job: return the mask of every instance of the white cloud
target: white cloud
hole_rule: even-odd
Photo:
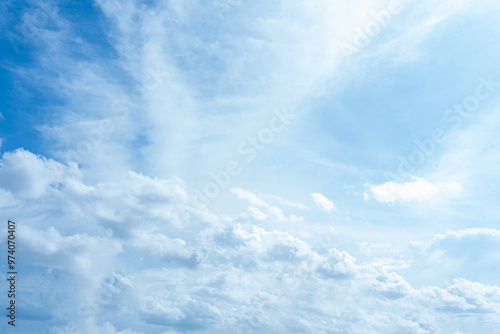
[[[270,216],[280,222],[284,222],[288,221],[293,222],[297,222],[303,220],[303,217],[292,214],[288,217],[286,217],[281,209],[275,206],[271,206],[268,210]]]
[[[242,217],[250,216],[259,221],[270,220],[268,221],[285,222],[297,222],[303,220],[303,217],[290,214],[288,217],[284,214],[282,209],[270,203],[271,202],[277,202],[290,207],[303,209],[307,207],[295,202],[284,200],[278,196],[272,195],[257,195],[249,191],[239,188],[234,188],[230,190],[239,197],[238,198],[247,200],[249,203],[258,207],[250,206],[247,211],[248,212],[239,216]],[[270,201],[266,201],[261,198],[266,198]]]
[[[397,25],[393,25],[389,24],[388,29],[393,29],[397,32],[392,40],[380,44],[374,55],[379,56],[384,52],[389,52],[394,53],[394,61],[401,62],[415,61],[421,57],[422,50],[421,45],[431,37],[433,32],[439,28],[444,23],[455,17],[462,15],[467,11],[470,11],[472,2],[468,0],[453,1],[447,0],[442,2],[437,5],[434,2],[426,0],[421,2],[409,1],[402,1],[402,9],[400,16],[395,19],[401,19],[404,15],[405,24]]]
[[[472,229],[453,230],[442,234],[437,234],[427,242],[415,243],[409,248],[410,252],[403,257],[411,260],[411,264],[400,272],[414,284],[420,285],[438,285],[445,281],[450,281],[456,278],[461,278],[471,281],[486,284],[497,284],[496,278],[500,273],[500,268],[496,265],[500,260],[500,230],[476,228]]]
[[[0,188],[0,208],[3,208],[15,206],[17,204],[21,204],[21,202],[17,201],[14,197],[11,192],[5,190]]]
[[[333,202],[326,197],[320,193],[311,193],[311,195],[315,203],[320,206],[323,210],[330,213],[331,212],[337,210]]]
[[[326,252],[317,250],[291,232],[256,227],[253,221],[239,223],[235,220],[218,217],[183,206],[190,198],[181,181],[152,178],[130,172],[128,178],[119,183],[104,183],[93,186],[81,184],[78,192],[68,186],[60,190],[67,198],[68,207],[63,217],[51,217],[51,225],[59,226],[46,229],[36,227],[38,213],[60,205],[60,193],[49,193],[45,207],[36,209],[23,219],[24,228],[18,230],[25,240],[23,255],[26,266],[45,270],[38,278],[30,276],[24,287],[32,292],[32,299],[24,306],[42,319],[34,322],[43,327],[44,322],[53,323],[53,331],[63,333],[75,328],[98,333],[160,333],[168,327],[177,332],[194,331],[213,333],[227,332],[235,328],[243,332],[287,332],[296,330],[314,333],[334,329],[341,332],[403,332],[426,333],[428,329],[438,332],[443,329],[459,330],[481,316],[481,330],[487,330],[496,323],[493,314],[499,310],[499,287],[459,278],[449,286],[439,287],[425,285],[418,288],[411,285],[390,262],[369,258],[361,262],[348,252],[335,247],[335,241]],[[435,238],[422,253],[429,259],[439,259],[431,254],[455,254],[455,244],[444,241],[476,235],[500,236],[497,230],[453,231]],[[72,232],[78,226],[70,222],[81,219],[84,213],[87,231],[92,225],[95,236]],[[259,218],[266,222],[281,217],[275,206]],[[207,219],[216,221],[209,224],[198,224],[193,221]],[[65,184],[70,175],[66,174],[60,181]],[[457,319],[456,314],[475,315]],[[389,245],[374,245],[385,249]],[[45,308],[38,306],[43,300]]]
[[[54,191],[56,186],[64,182],[62,181],[81,177],[75,165],[67,166],[51,159],[46,159],[45,157],[37,156],[30,152],[21,148],[11,152],[4,153],[0,161],[0,187],[9,191],[20,198],[33,199],[41,197],[49,191]],[[67,175],[72,177],[65,177]]]
[[[113,240],[103,237],[94,237],[83,234],[76,234],[68,236],[63,236],[59,231],[52,227],[46,230],[42,230],[26,226],[21,226],[18,232],[23,234],[26,250],[21,250],[22,253],[30,254],[30,258],[29,263],[61,270],[68,270],[78,275],[91,275],[102,271],[116,255],[122,251],[121,245],[117,240]]]
[[[449,194],[449,193],[453,194],[461,191],[461,187],[459,183],[450,181],[450,182],[432,184],[420,177],[412,177],[413,181],[400,183],[389,181],[380,185],[367,185],[375,199],[380,202],[385,204],[389,203],[419,201],[428,201],[434,198],[438,195]]]
[[[360,250],[361,252],[368,255],[372,256],[374,253],[383,252],[395,251],[395,245],[391,243],[387,243],[375,242],[377,243],[369,242],[371,243],[366,242],[362,242],[359,244]]]
[[[270,206],[265,208],[265,212],[255,207],[250,206],[247,210],[247,212],[238,216],[243,218],[248,216],[253,218],[258,221],[279,222],[296,222],[301,221],[304,219],[302,216],[298,216],[294,214],[290,214],[289,216],[286,216],[281,209],[275,206]]]
[[[269,215],[263,212],[257,208],[250,206],[248,209],[248,213],[257,220],[262,221],[263,221],[269,217]]]
[[[144,231],[138,231],[133,235],[134,240],[130,240],[130,245],[134,247],[142,252],[151,254],[161,260],[169,262],[173,261],[176,262],[182,262],[189,266],[190,265],[195,265],[196,261],[195,254],[189,250],[185,241],[178,238],[170,238],[161,233],[148,233]]]
[[[230,190],[239,197],[238,198],[247,200],[250,203],[257,206],[262,207],[269,207],[270,205],[269,203],[265,201],[255,194],[249,191],[239,188],[234,188]]]
[[[309,208],[305,205],[301,203],[296,202],[285,199],[282,198],[276,195],[269,195],[265,194],[267,195],[261,195],[265,198],[269,199],[269,201],[273,201],[283,205],[304,210],[308,209]]]

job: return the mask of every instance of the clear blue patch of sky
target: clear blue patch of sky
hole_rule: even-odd
[[[0,122],[0,136],[4,139],[2,147],[3,152],[22,147],[35,153],[44,153],[42,137],[36,127],[44,123],[51,117],[50,112],[51,107],[61,106],[65,103],[56,93],[41,88],[35,80],[24,80],[16,75],[11,69],[18,68],[37,68],[37,57],[40,50],[36,38],[36,32],[32,33],[23,21],[23,17],[26,13],[37,14],[44,18],[35,23],[35,28],[51,29],[57,29],[54,20],[51,9],[46,10],[36,2],[11,2],[6,5],[7,11],[0,39],[0,60],[2,64],[0,68],[0,111],[5,119]],[[94,61],[99,58],[104,62],[117,58],[117,54],[107,39],[107,33],[111,26],[103,14],[92,1],[61,0],[57,2],[59,15],[63,17],[71,24],[72,33],[85,41],[93,47],[83,50],[73,45],[69,45],[67,51],[73,59],[88,59]]]

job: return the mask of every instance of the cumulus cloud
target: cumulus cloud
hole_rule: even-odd
[[[28,267],[45,269],[36,281],[26,283],[25,289],[35,291],[32,301],[21,303],[22,310],[33,310],[33,320],[54,323],[53,331],[62,333],[72,330],[71,324],[59,325],[70,320],[83,332],[110,333],[161,332],[160,328],[171,328],[175,332],[196,331],[212,333],[236,329],[242,332],[320,332],[334,328],[338,331],[351,332],[367,331],[380,332],[394,331],[424,333],[432,328],[437,331],[445,326],[459,330],[461,325],[453,324],[455,314],[482,314],[486,328],[494,322],[490,315],[498,309],[498,287],[461,278],[444,287],[426,286],[415,288],[383,261],[358,262],[354,256],[332,245],[324,254],[290,232],[254,227],[252,221],[229,220],[189,206],[191,196],[181,180],[152,178],[131,171],[122,182],[111,182],[88,185],[78,176],[81,171],[61,164],[56,168],[43,167],[49,171],[60,170],[53,182],[45,182],[45,206],[28,213],[23,220],[28,224],[19,230],[25,240],[23,253]],[[425,257],[436,260],[440,256],[467,258],[451,241],[481,237],[496,238],[497,230],[464,230],[436,236],[424,251]],[[249,191],[236,191],[239,195],[253,205],[248,209],[258,221],[290,220],[275,206]],[[67,207],[62,217],[52,216],[48,229],[33,225],[39,210],[60,206],[62,196]],[[67,283],[59,285],[58,291],[67,295],[55,300],[50,312],[39,306],[61,274]],[[21,192],[12,191],[11,201],[24,207],[31,199]],[[22,156],[43,166],[47,159],[22,152]],[[87,223],[78,233],[78,224],[67,225],[84,217]],[[374,310],[371,303],[388,303],[386,308]],[[84,234],[92,224],[95,235]],[[430,318],[428,310],[437,310],[438,315]]]
[[[255,226],[253,222],[219,216],[186,206],[192,197],[180,180],[152,178],[131,172],[123,183],[103,183],[89,186],[82,180],[75,181],[80,186],[69,186],[47,196],[46,206],[29,213],[23,220],[19,233],[24,239],[23,257],[28,271],[32,273],[21,289],[32,292],[32,298],[19,305],[24,311],[30,310],[36,326],[51,326],[54,333],[76,332],[117,333],[163,333],[168,329],[174,333],[191,332],[219,333],[231,331],[269,333],[297,331],[315,333],[332,331],[353,333],[360,332],[444,332],[449,329],[458,330],[470,324],[473,318],[464,317],[457,319],[456,314],[468,314],[483,318],[481,331],[495,326],[494,314],[499,310],[499,287],[476,282],[466,278],[457,278],[451,285],[414,287],[387,262],[369,258],[361,262],[348,252],[337,247],[334,242],[327,251],[318,250],[292,232]],[[446,240],[462,239],[472,235],[497,236],[497,231],[454,231],[436,236],[424,250],[427,258],[436,259],[435,254],[455,253],[454,246]],[[63,216],[52,216],[48,229],[36,225],[37,211],[60,205],[60,194],[66,194],[68,206]],[[84,212],[87,225],[94,224],[93,235],[73,231],[76,227],[67,224],[80,218]],[[70,185],[71,174],[63,174],[60,182]],[[274,218],[266,211],[261,219],[268,221]],[[28,205],[26,199],[18,205]]]
[[[423,178],[417,177],[412,177],[412,181],[409,182],[399,183],[391,181],[378,185],[367,185],[373,196],[377,201],[385,204],[410,202],[413,201],[429,201],[439,195],[451,193],[452,194],[462,191],[461,184],[452,181],[448,182],[432,184]],[[366,195],[364,199],[368,199]]]
[[[4,153],[0,161],[0,187],[9,191],[19,198],[32,199],[38,198],[50,191],[55,189],[65,179],[65,175],[69,175],[73,177],[79,177],[78,171],[75,165],[64,165],[54,160],[39,156],[21,148],[11,152]]]
[[[276,202],[290,207],[302,209],[306,208],[304,205],[291,201],[286,200],[274,195],[258,195],[249,191],[239,188],[234,188],[230,190],[239,197],[238,198],[247,200],[251,204],[245,213],[244,213],[239,217],[251,217],[259,221],[270,220],[280,222],[295,222],[303,220],[303,217],[291,214],[287,217],[281,208],[271,203]],[[262,199],[267,197],[268,201]]]
[[[427,275],[431,271],[436,271],[436,280],[439,276],[452,277],[460,277],[479,282],[494,284],[495,280],[491,278],[500,274],[500,269],[496,264],[500,259],[500,230],[490,229],[474,228],[454,231],[450,231],[446,233],[437,235],[428,243],[421,245],[422,252],[415,264],[421,271],[421,275]]]
[[[19,203],[20,205],[20,202],[15,199],[11,192],[5,190],[0,188],[0,208],[12,207],[16,205],[15,204]]]
[[[325,211],[330,213],[331,212],[337,210],[333,202],[326,197],[320,193],[311,193],[311,195],[315,203],[319,206]]]

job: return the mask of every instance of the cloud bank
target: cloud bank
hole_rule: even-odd
[[[479,271],[498,260],[497,230],[464,230],[438,235],[405,261],[409,264],[425,261],[425,266],[439,266],[443,260],[450,264],[454,279],[447,285],[414,287],[391,265],[375,257],[360,262],[352,255],[334,246],[323,252],[318,244],[306,242],[294,233],[255,226],[256,221],[269,221],[269,216],[262,219],[250,216],[244,222],[238,217],[217,216],[205,209],[192,208],[189,194],[180,180],[152,178],[131,172],[120,183],[103,183],[93,186],[86,184],[78,167],[60,164],[22,150],[3,155],[2,165],[17,170],[29,163],[39,166],[26,181],[25,189],[42,189],[45,194],[43,203],[33,206],[34,200],[3,177],[0,186],[19,205],[14,210],[25,213],[18,217],[23,270],[30,273],[21,287],[21,301],[20,319],[26,331],[37,328],[53,333],[180,333],[189,332],[212,333],[229,332],[252,333],[299,332],[303,333],[380,332],[442,333],[467,329],[471,332],[493,330],[497,323],[495,315],[500,311],[500,287],[460,277],[467,273],[469,266],[452,266],[455,261],[474,261],[484,253],[470,255],[465,249],[476,249],[490,237],[495,253],[489,255],[490,260],[475,265]],[[270,206],[250,192],[236,188],[235,195],[249,199],[255,205]],[[4,177],[10,170],[1,168],[0,172]],[[58,177],[46,178],[51,172]],[[63,204],[64,211],[57,210]]]

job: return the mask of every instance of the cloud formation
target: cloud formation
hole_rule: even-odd
[[[311,196],[316,204],[323,210],[327,212],[331,212],[336,210],[337,209],[332,201],[320,193],[311,193]]]
[[[444,127],[441,114],[477,85],[477,76],[489,78],[495,88],[498,64],[497,4],[489,0],[473,7],[470,1],[406,1],[387,24],[374,24],[394,2],[370,1],[180,1],[99,0],[90,2],[6,2],[0,4],[7,36],[18,35],[1,71],[8,71],[10,102],[3,105],[1,120],[0,209],[3,218],[17,221],[20,271],[18,333],[172,334],[177,333],[498,333],[500,311],[498,205],[498,102],[493,94],[471,118],[461,117],[462,129],[448,128],[449,142],[429,144],[416,140],[432,127]],[[425,155],[410,155],[420,176],[405,181],[374,182],[394,163],[390,159],[416,143]],[[208,205],[195,205],[196,191],[208,182],[228,182]],[[362,41],[364,32],[379,28],[349,60],[340,49],[343,41]],[[227,180],[215,177],[236,157],[242,158],[241,173]],[[275,110],[289,110],[294,122],[279,122]],[[459,194],[446,208],[431,206]],[[329,189],[327,196],[309,189]],[[406,208],[423,202],[415,212]],[[0,246],[6,250],[6,238],[0,238]]]
[[[20,307],[27,311],[38,328],[50,328],[55,333],[142,333],[181,333],[186,331],[212,333],[234,331],[244,333],[309,332],[387,332],[438,333],[477,326],[476,319],[482,319],[479,331],[496,327],[495,315],[500,309],[500,287],[458,277],[450,285],[414,287],[391,266],[375,258],[360,262],[348,252],[334,246],[324,252],[290,232],[255,226],[252,220],[244,221],[237,217],[227,218],[187,206],[191,196],[180,181],[151,178],[130,172],[126,182],[89,185],[74,176],[82,173],[75,165],[72,173],[60,173],[59,183],[46,183],[45,205],[28,211],[18,222],[23,240],[22,259],[30,275],[21,288],[23,294],[32,293],[34,298],[23,299]],[[427,264],[440,265],[439,257],[466,259],[471,256],[453,241],[481,237],[496,238],[500,233],[495,230],[463,230],[435,236],[423,251]],[[48,160],[18,150],[16,160],[8,156],[9,162],[42,164]],[[263,208],[273,208],[267,202],[257,200],[252,192],[239,190],[237,193]],[[26,180],[30,190],[47,171],[41,168],[33,170],[34,177]],[[29,206],[32,199],[15,190],[13,196],[23,208]],[[86,224],[79,229],[94,231],[92,235],[79,231],[77,221],[85,217]],[[41,226],[37,218],[43,212],[50,227]],[[60,205],[63,197],[66,208],[62,215],[53,210]],[[456,271],[455,278],[463,275],[465,271]],[[419,258],[414,256],[410,261],[418,263]],[[260,219],[270,221],[271,216]]]
[[[402,202],[400,203],[415,201],[428,201],[439,195],[450,193],[453,194],[461,191],[462,189],[459,183],[453,181],[442,183],[435,183],[433,184],[422,178],[413,176],[410,182],[399,183],[391,181],[378,185],[368,185],[369,189],[376,200],[382,203],[387,204]]]

